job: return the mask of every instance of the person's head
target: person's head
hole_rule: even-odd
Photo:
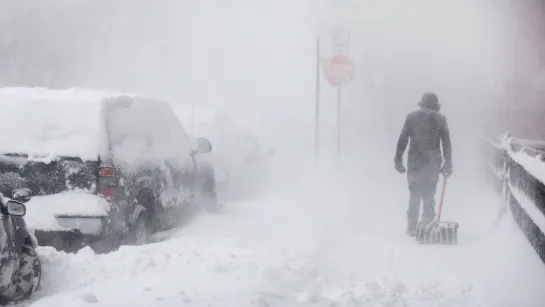
[[[441,106],[439,102],[438,98],[436,94],[431,92],[427,92],[423,94],[421,99],[418,103],[418,105],[422,108],[426,108],[434,110],[438,112],[440,111]]]

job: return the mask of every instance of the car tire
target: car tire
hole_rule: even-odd
[[[218,212],[221,208],[220,204],[218,200],[218,195],[215,188],[216,186],[215,182],[212,184],[209,183],[204,185],[204,188],[202,192],[200,201],[201,203],[201,207],[210,212]],[[208,177],[207,180],[211,180]]]
[[[209,167],[203,173],[202,192],[200,201],[201,203],[201,207],[208,211],[212,212],[216,212],[220,210],[220,206],[216,190],[216,185],[215,174],[213,168]]]
[[[221,207],[218,201],[216,193],[212,192],[209,192],[205,191],[203,196],[202,197],[201,201],[202,203],[202,207],[206,210],[210,212],[218,212],[221,208]]]
[[[142,214],[134,224],[130,227],[128,235],[127,245],[131,245],[136,246],[147,244],[149,240],[150,233],[150,229],[148,224],[146,220]]]
[[[13,302],[17,302],[25,300],[31,297],[34,293],[40,287],[42,271],[40,259],[33,246],[27,243],[23,247],[20,257],[19,267],[14,276],[13,276],[11,289],[8,291],[9,295],[9,301]]]

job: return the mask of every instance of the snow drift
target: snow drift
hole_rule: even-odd
[[[3,127],[9,127],[9,133],[5,132],[0,135],[0,153],[19,153],[28,154],[30,158],[34,157],[52,159],[56,156],[71,156],[80,157],[84,160],[95,160],[107,144],[101,143],[105,138],[99,121],[101,112],[101,102],[104,98],[115,97],[122,94],[100,91],[94,91],[81,89],[59,90],[52,90],[44,88],[1,88],[0,93],[0,115]]]

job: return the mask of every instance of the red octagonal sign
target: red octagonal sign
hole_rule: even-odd
[[[324,69],[324,74],[327,81],[333,86],[338,87],[349,84],[353,80],[354,76],[354,65],[352,61],[346,56],[342,55],[336,55],[329,60],[325,62]]]

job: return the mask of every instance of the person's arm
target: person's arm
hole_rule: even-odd
[[[402,158],[406,149],[409,139],[410,134],[409,131],[409,127],[410,125],[409,120],[409,116],[407,116],[404,125],[402,129],[397,143],[396,154],[394,160],[394,162],[402,162]]]
[[[440,136],[442,145],[443,157],[446,163],[450,164],[450,168],[452,168],[452,148],[450,136],[450,132],[446,118],[446,116],[442,122],[442,123],[440,131]]]

